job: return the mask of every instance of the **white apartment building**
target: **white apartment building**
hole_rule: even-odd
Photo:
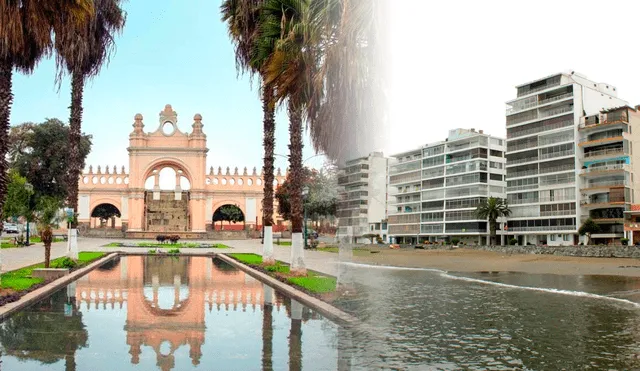
[[[510,238],[516,238],[519,244],[573,245],[580,242],[578,231],[582,221],[591,214],[597,217],[602,214],[596,211],[604,205],[593,206],[611,194],[607,187],[617,186],[620,179],[605,179],[613,173],[601,174],[591,173],[591,169],[596,166],[593,160],[603,160],[601,167],[618,164],[616,158],[631,150],[622,133],[609,133],[609,126],[602,125],[581,129],[581,124],[595,122],[595,117],[606,119],[607,114],[600,112],[610,108],[626,106],[626,102],[618,98],[616,88],[609,84],[593,82],[574,72],[555,74],[517,87],[517,98],[508,102],[506,111],[507,145],[507,199],[512,212],[506,232]],[[615,151],[610,149],[608,143],[597,143],[601,136],[616,136]],[[618,234],[619,226],[607,231],[609,235]],[[625,129],[625,124],[616,124],[611,130]],[[623,182],[631,182],[629,174],[622,174]],[[599,192],[597,187],[606,187],[607,192]],[[615,198],[619,198],[617,191],[613,191]],[[582,171],[584,163],[587,171]]]
[[[353,242],[360,242],[365,243],[370,240],[362,237],[369,234],[378,235],[386,242],[388,241],[386,207],[387,191],[386,186],[388,159],[380,152],[373,152],[367,156],[347,161],[344,167],[340,168],[338,177],[339,199],[337,211],[338,219],[338,226],[337,237],[350,236]]]
[[[446,140],[394,155],[389,162],[389,205],[388,210],[389,234],[396,243],[436,242],[456,238],[468,244],[486,244],[489,232],[488,221],[476,218],[475,211],[478,205],[489,197],[505,198],[505,145],[504,140],[473,129],[456,129],[450,131]]]

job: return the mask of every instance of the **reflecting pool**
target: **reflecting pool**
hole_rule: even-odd
[[[624,277],[539,275],[512,273],[452,273],[426,269],[402,269],[357,265],[350,265],[347,286],[351,291],[333,304],[357,316],[363,323],[351,329],[342,328],[311,310],[285,297],[222,261],[208,257],[154,257],[128,256],[113,261],[95,270],[64,289],[9,318],[0,325],[1,370],[273,370],[539,370],[640,369],[640,279]]]
[[[219,260],[205,257],[157,257],[127,256],[115,260],[91,272],[62,290],[4,321],[0,326],[1,370],[210,370],[245,370],[334,369],[338,367],[335,341],[338,331],[337,326],[308,308],[288,299],[246,274]]]

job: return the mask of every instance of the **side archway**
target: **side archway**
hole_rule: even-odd
[[[113,229],[121,227],[121,212],[118,207],[117,207],[111,203],[100,203],[92,209],[91,214],[91,220],[90,222],[91,228],[109,228]]]
[[[239,206],[234,204],[223,204],[215,209],[212,220],[214,230],[244,230],[246,221],[245,218],[245,214]],[[226,225],[223,223],[225,222],[229,223]]]

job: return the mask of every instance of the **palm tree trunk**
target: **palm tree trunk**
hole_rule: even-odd
[[[491,221],[490,224],[490,236],[491,242],[490,240],[491,245],[496,245],[496,229],[497,231],[496,221]]]
[[[263,174],[263,198],[262,202],[263,228],[263,262],[270,264],[274,263],[272,228],[273,224],[273,211],[274,189],[273,185],[274,179],[274,162],[275,140],[275,117],[274,92],[271,85],[265,85],[263,89],[262,100],[263,98],[263,145],[264,149]]]
[[[81,128],[82,116],[83,108],[82,104],[83,98],[84,76],[79,72],[74,71],[72,75],[70,118],[69,145],[68,196],[68,201],[69,207],[73,209],[75,215],[77,215],[78,209],[78,186],[82,163],[80,152]],[[74,229],[77,228],[77,217],[74,217],[70,227]]]
[[[4,206],[8,183],[8,163],[6,157],[8,151],[9,123],[10,112],[13,98],[12,91],[12,76],[13,64],[7,59],[0,59],[0,210],[3,210]],[[3,228],[3,219],[0,217],[0,232]]]
[[[292,273],[299,274],[305,274],[304,256],[302,236],[303,203],[302,192],[303,173],[302,164],[302,151],[303,147],[302,138],[302,111],[294,104],[289,101],[288,111],[290,123],[289,166],[289,171],[288,175],[290,191],[291,219],[292,231],[291,264],[290,269]]]
[[[303,176],[302,161],[302,151],[303,147],[302,138],[302,124],[301,113],[299,109],[293,108],[291,104],[289,107],[290,131],[290,141],[289,150],[290,148],[289,163],[290,195],[291,215],[292,233],[302,233],[303,208],[302,189]]]

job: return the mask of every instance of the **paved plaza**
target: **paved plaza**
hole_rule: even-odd
[[[1,268],[2,272],[18,269],[30,265],[39,263],[44,260],[44,248],[42,244],[37,244],[28,247],[4,249],[0,250]],[[206,243],[221,243],[231,247],[231,249],[193,248],[182,248],[180,253],[189,254],[199,254],[211,252],[220,253],[252,253],[261,254],[262,248],[261,241],[256,239],[246,240],[206,241]],[[106,247],[105,245],[115,242],[154,242],[156,241],[103,239],[93,238],[78,238],[79,251],[96,251],[111,252],[120,251],[144,253],[149,251],[149,247],[132,248],[128,247]],[[334,253],[305,250],[305,262],[309,269],[332,275],[337,275],[338,254]],[[284,246],[274,245],[275,259],[285,262],[290,262],[290,246]],[[66,255],[66,242],[53,243],[51,250],[51,260]],[[172,245],[167,245],[163,250],[169,249]]]

